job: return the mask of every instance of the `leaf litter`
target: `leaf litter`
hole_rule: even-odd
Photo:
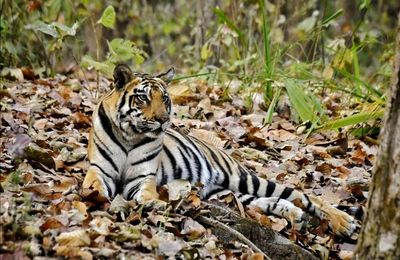
[[[1,254],[6,257],[19,258],[40,256],[91,259],[95,258],[140,257],[230,258],[244,256],[257,259],[261,256],[246,245],[236,241],[222,241],[212,233],[210,229],[196,221],[197,216],[208,209],[201,201],[198,194],[201,186],[193,186],[183,181],[177,181],[159,189],[160,198],[165,204],[155,204],[151,207],[124,200],[119,195],[111,202],[92,201],[95,196],[80,189],[88,165],[86,155],[92,112],[97,100],[98,91],[104,93],[108,88],[109,82],[105,79],[100,80],[100,90],[92,91],[95,82],[87,82],[61,76],[54,78],[9,82],[5,85],[9,94],[2,97],[1,107],[0,168],[1,193],[0,198],[0,234]],[[321,130],[308,134],[293,122],[287,109],[274,114],[272,124],[263,126],[264,111],[258,108],[245,108],[245,95],[239,91],[229,93],[228,98],[222,86],[208,85],[204,80],[172,85],[170,91],[174,104],[173,125],[226,151],[263,177],[297,188],[308,194],[318,195],[328,203],[359,207],[364,205],[368,196],[368,186],[377,147],[362,140],[329,130]],[[252,218],[260,224],[273,229],[323,258],[349,259],[354,249],[354,241],[350,244],[335,237],[330,233],[325,220],[311,219],[307,233],[303,235],[292,229],[287,220],[272,216],[267,216],[254,207],[244,208],[231,193],[218,197],[219,201],[237,210],[241,215]]]

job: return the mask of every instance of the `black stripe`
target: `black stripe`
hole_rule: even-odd
[[[279,197],[282,199],[287,199],[292,193],[294,189],[287,187],[285,187],[283,191]]]
[[[278,204],[280,200],[279,197],[278,199],[274,204],[271,210],[271,211],[275,210],[278,205]]]
[[[166,154],[170,161],[171,165],[173,169],[173,173],[174,179],[181,179],[182,177],[182,170],[177,164],[175,157],[168,148],[164,145],[164,150],[166,153]]]
[[[276,184],[275,183],[271,181],[267,181],[266,195],[264,196],[268,197],[272,197],[271,196],[275,190],[276,186]]]
[[[246,194],[249,194],[248,189],[247,180],[248,174],[244,171],[240,170],[239,181],[239,192]]]
[[[131,109],[132,102],[133,104],[134,95],[130,95],[128,99],[128,103],[130,104],[128,104],[130,109],[129,110],[129,111],[133,111],[132,107]]]
[[[92,131],[94,132],[94,137],[96,138],[95,142],[97,143],[98,141],[106,151],[111,155],[113,154],[112,152],[107,145],[105,145],[101,139],[102,138],[99,138],[96,131]]]
[[[91,163],[91,166],[95,166],[102,174],[113,181],[115,180],[107,173],[98,165],[93,163]],[[107,190],[108,194],[108,195],[110,198],[113,197],[112,190],[108,182],[104,180],[104,178],[102,178]]]
[[[160,167],[161,167],[161,171],[162,177],[160,185],[163,185],[167,183],[168,181],[168,176],[166,172],[164,167],[164,163],[162,161]]]
[[[113,126],[110,120],[107,116],[103,106],[103,103],[101,103],[98,110],[99,114],[99,118],[103,129],[109,136],[112,140],[121,150],[125,152],[125,155],[127,152],[125,148],[118,140],[114,134],[112,128],[113,130]]]
[[[140,183],[138,183],[136,184],[130,188],[127,194],[127,199],[129,200],[133,199],[135,195],[139,190],[138,188],[140,187]]]
[[[253,174],[250,174],[252,179],[253,189],[253,195],[256,196],[257,196],[258,191],[260,186],[260,181],[258,177]]]
[[[162,149],[162,147],[158,149],[153,151],[149,154],[147,155],[143,158],[135,162],[131,163],[131,166],[134,166],[142,163],[145,162],[153,160],[154,158],[158,156]]]
[[[246,206],[250,204],[256,197],[252,196],[250,196],[246,199],[242,200],[240,200],[243,205]]]
[[[195,182],[199,182],[200,180],[203,169],[202,163],[199,157],[193,152],[192,153],[195,163],[198,167],[195,169],[197,170],[195,174],[197,178],[193,179],[194,184]],[[204,162],[204,158],[202,158],[203,160]],[[210,168],[211,170],[211,167]],[[211,175],[211,172],[210,173]]]
[[[179,147],[178,146],[178,151],[179,151],[181,156],[183,159],[185,166],[187,173],[188,171],[188,177],[187,179],[191,184],[193,180],[193,177],[192,168],[196,168],[193,166],[191,168],[191,165],[184,153],[183,153],[181,148]]]
[[[178,144],[179,142],[179,145],[187,152],[185,153],[189,153],[187,145],[179,138],[176,136],[171,132],[169,132],[169,136],[170,136],[174,139],[175,139]]]
[[[186,140],[190,141],[189,142],[195,150],[196,151],[190,151],[194,154],[192,156],[196,162],[196,165],[198,165],[195,182],[200,182],[202,177],[202,175],[206,174],[206,172],[203,173],[203,167],[202,162],[203,164],[204,162],[208,172],[208,178],[207,182],[209,181],[210,177],[214,175],[213,169],[210,163],[208,158],[207,158],[205,153],[201,149],[198,144],[194,143],[189,137],[190,136],[184,136]]]
[[[315,208],[312,208],[313,204],[312,206],[312,203],[309,198],[308,195],[304,194],[303,194],[306,199],[308,203],[309,204],[305,205],[306,209],[306,212],[308,212],[312,214],[315,214]]]
[[[223,175],[224,179],[222,183],[221,182],[221,186],[225,188],[225,189],[229,189],[230,181],[230,176],[225,172],[223,172]]]
[[[94,166],[100,170],[102,174],[109,178],[109,179],[114,180],[111,175],[110,175],[103,170],[100,166],[94,163],[91,163],[91,166]]]
[[[125,186],[126,186],[130,183],[142,178],[145,178],[149,176],[154,176],[157,174],[153,173],[149,173],[147,174],[143,174],[137,175],[131,178],[127,178],[125,181]]]
[[[95,139],[94,142],[95,143],[97,148],[100,152],[103,157],[104,157],[106,161],[110,163],[114,170],[114,171],[118,173],[119,172],[118,168],[114,162],[109,154],[100,146],[98,144]]]
[[[182,170],[178,165],[175,170],[173,176],[174,174],[174,179],[182,179]]]
[[[221,185],[226,188],[229,189],[230,181],[230,174],[225,170],[227,169],[223,167],[220,162],[217,155],[214,152],[209,146],[194,138],[193,140],[197,141],[199,145],[200,145],[205,149],[203,150],[208,150],[211,155],[212,158],[219,168],[219,172],[221,172],[223,173],[224,179],[223,183]],[[210,175],[209,177],[214,174],[213,171],[210,171]],[[207,159],[206,161],[208,161]],[[217,173],[219,174],[221,173]]]
[[[219,160],[217,156],[214,152],[213,150],[206,146],[205,145],[206,150],[207,148],[211,155],[211,156],[216,164],[217,164],[220,169],[220,171],[222,171],[225,177],[226,176],[230,176],[226,171],[226,169],[221,165]]]
[[[223,162],[225,163],[227,171],[228,169],[230,173],[231,175],[234,172],[231,166],[231,163],[228,162],[225,157],[226,157],[226,154],[221,151],[218,150],[219,153],[220,151],[220,157],[221,157]]]
[[[216,188],[212,190],[207,194],[205,195],[204,199],[207,199],[213,195],[219,192],[227,190],[227,189],[223,187],[220,187]]]
[[[146,144],[156,140],[158,138],[154,138],[148,137],[147,136],[141,140],[132,147],[129,151],[130,153],[133,150],[138,148]]]
[[[118,111],[120,111],[125,104],[126,100],[126,96],[127,92],[125,90],[121,98],[121,102],[120,102],[118,107]],[[131,104],[130,102],[129,106]]]

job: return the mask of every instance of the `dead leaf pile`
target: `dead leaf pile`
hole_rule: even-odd
[[[20,255],[35,256],[58,256],[81,259],[159,256],[165,257],[212,258],[251,255],[252,251],[245,245],[232,241],[228,249],[208,228],[196,221],[196,217],[204,207],[198,196],[199,188],[177,183],[160,189],[160,197],[166,205],[150,207],[123,201],[96,203],[82,198],[80,188],[87,167],[86,152],[92,112],[100,94],[93,90],[94,81],[89,82],[58,76],[51,79],[33,79],[29,81],[7,82],[4,86],[8,93],[1,98],[0,177],[1,185],[0,206],[0,251],[16,257]],[[306,193],[319,196],[329,203],[360,207],[365,204],[372,165],[377,150],[376,146],[343,134],[324,130],[307,135],[306,131],[299,131],[296,125],[288,119],[287,111],[275,115],[272,124],[263,126],[264,110],[246,107],[244,93],[229,92],[221,86],[209,86],[202,81],[175,85],[169,90],[175,103],[173,125],[226,151],[261,176],[302,190]],[[250,216],[263,225],[269,226],[304,246],[334,258],[347,258],[353,249],[352,245],[342,243],[334,238],[324,226],[324,221],[311,221],[308,235],[296,233],[287,221],[271,216],[266,216],[252,208],[245,209],[231,197],[226,196],[220,200],[236,208],[243,214]],[[109,81],[102,79],[100,83],[100,92],[104,93],[108,88]]]

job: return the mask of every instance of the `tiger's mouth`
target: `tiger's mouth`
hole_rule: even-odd
[[[142,121],[140,124],[136,124],[135,128],[139,131],[137,132],[164,132],[170,125],[170,121],[168,121],[161,123],[157,121]]]

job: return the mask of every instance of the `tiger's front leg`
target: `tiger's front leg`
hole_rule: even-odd
[[[106,181],[103,176],[101,170],[99,169],[95,166],[90,166],[90,167],[87,172],[82,185],[83,193],[84,196],[89,194],[93,192],[98,192],[97,199],[97,200],[102,201],[110,200],[113,196],[113,191],[115,191],[115,185],[113,181]]]

